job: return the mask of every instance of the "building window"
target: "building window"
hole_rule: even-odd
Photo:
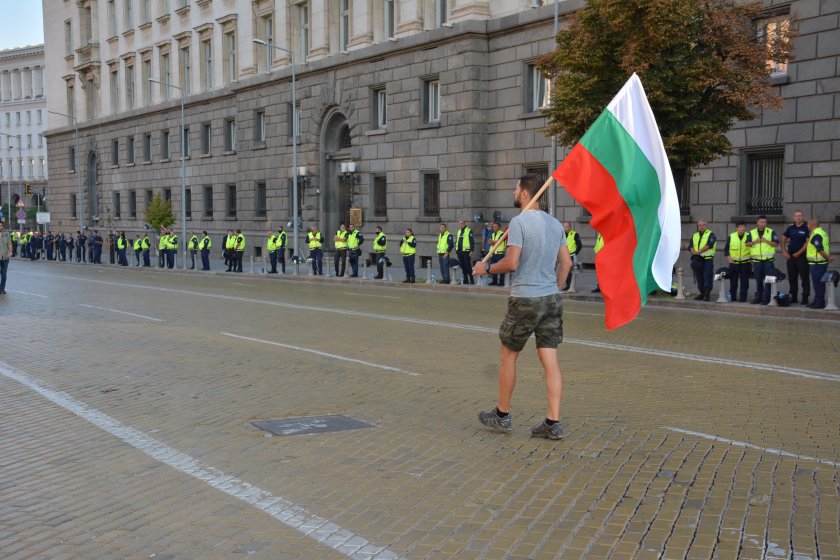
[[[152,82],[149,81],[151,77],[151,59],[148,58],[142,61],[142,81],[143,101],[144,105],[149,106],[152,102]]]
[[[64,21],[65,56],[71,56],[73,53],[72,22],[71,20]]]
[[[192,203],[191,188],[188,187],[184,189],[185,193],[185,215],[186,219],[192,219],[192,207],[191,209]]]
[[[372,101],[373,125],[375,128],[384,129],[387,125],[387,96],[385,88],[379,88],[372,91]]]
[[[126,64],[125,68],[126,98],[126,109],[133,109],[135,102],[135,85],[134,66],[131,64]]]
[[[784,150],[762,152],[745,154],[746,163],[745,167],[747,192],[746,197],[746,213],[751,214],[770,214],[777,215],[782,213],[784,174]]]
[[[170,134],[168,130],[161,131],[161,135],[160,156],[162,160],[170,160]]]
[[[165,188],[163,192],[163,197],[164,201],[171,204],[172,196],[172,192],[171,188]]]
[[[551,85],[551,81],[542,74],[537,67],[532,64],[528,64],[527,69],[528,75],[527,80],[528,96],[526,112],[535,112],[550,106]]]
[[[112,193],[112,198],[114,217],[118,219],[121,218],[121,193],[116,191]]]
[[[787,74],[790,31],[790,19],[788,14],[757,20],[757,34],[759,41],[766,44],[767,52],[767,66],[771,76],[782,76]]]
[[[257,60],[258,68],[259,72],[269,72],[274,60],[274,26],[273,15],[269,14],[260,18],[258,33],[258,38],[266,42],[268,46],[256,45],[256,51],[255,60]]]
[[[82,30],[82,35],[84,39],[84,44],[90,44],[92,41],[92,33],[93,29],[92,22],[92,9],[90,5],[84,7],[83,12],[83,17],[81,22]]]
[[[352,138],[349,125],[346,124],[342,126],[339,132],[339,149],[347,149],[352,147]]]
[[[204,218],[213,219],[213,186],[204,186],[203,193],[203,214]]]
[[[209,155],[211,151],[211,123],[202,123],[201,144],[201,150],[203,155]]]
[[[440,179],[438,173],[423,173],[423,196],[422,205],[423,215],[435,217],[440,215]]]
[[[237,211],[236,204],[237,206],[236,191],[236,185],[230,184],[226,186],[226,216],[229,218],[236,218]]]
[[[158,14],[159,16],[163,16],[169,13],[169,11],[168,0],[158,0]]]
[[[266,125],[265,110],[259,110],[254,112],[254,140],[258,142],[266,142]]]
[[[295,108],[297,110],[293,110],[291,102],[288,105],[288,109],[287,109],[289,117],[288,119],[289,127],[288,133],[290,137],[300,137],[300,103],[298,102]]]
[[[434,0],[435,4],[435,21],[436,27],[440,27],[447,23],[448,19],[448,11],[447,0]]]
[[[151,22],[151,0],[141,0],[141,9],[142,23],[147,23]]]
[[[119,141],[116,139],[112,140],[111,147],[111,165],[115,166],[119,165]]]
[[[70,197],[70,207],[71,217],[76,218],[77,216],[77,195],[75,194],[71,194]]]
[[[299,25],[298,29],[300,34],[299,39],[299,43],[298,62],[304,62],[309,53],[309,3],[305,2],[297,5],[298,16],[297,20]]]
[[[72,172],[76,172],[76,153],[74,147],[70,147],[68,151],[68,170]]]
[[[383,175],[373,176],[373,212],[375,217],[387,217],[387,183],[386,176]]]
[[[233,152],[236,148],[236,130],[235,119],[230,118],[224,120],[224,148],[226,152]]]
[[[395,28],[395,0],[384,0],[384,35],[385,39],[390,39],[394,38]]]
[[[160,85],[160,98],[163,100],[170,100],[170,95],[171,75],[170,57],[168,51],[160,54],[159,64],[160,80],[162,82]]]
[[[181,146],[181,156],[184,157],[189,158],[191,153],[190,140],[190,131],[189,127],[184,127],[182,131]]]
[[[182,94],[186,96],[191,93],[191,68],[190,47],[186,46],[180,49],[179,80],[180,86],[182,90]]]
[[[236,42],[236,32],[231,32],[224,35],[225,47],[225,83],[228,84],[235,82],[237,78],[237,65]]]
[[[124,20],[126,31],[133,27],[133,5],[134,0],[124,0]]]
[[[144,162],[151,162],[151,137],[152,137],[151,133],[144,134],[143,152],[144,158]]]
[[[119,97],[120,99],[118,68],[113,66],[110,73],[110,83],[111,111],[113,115],[119,113]]]
[[[145,192],[145,208],[147,211],[149,207],[153,198],[153,190],[148,188]]]
[[[109,37],[113,37],[117,35],[117,28],[116,11],[115,0],[108,0],[107,11]]]
[[[350,24],[350,9],[349,0],[339,0],[340,4],[339,13],[339,46],[341,51],[347,51],[349,46]]]
[[[137,194],[136,190],[130,190],[129,193],[129,218],[136,218],[137,214]]]
[[[267,217],[267,188],[265,182],[258,182],[256,185],[255,217]]]
[[[126,140],[127,159],[127,163],[133,165],[135,162],[135,141],[133,136],[129,136]]]
[[[423,98],[423,120],[427,123],[431,123],[440,122],[440,98],[441,94],[440,87],[440,82],[436,79],[424,81]]]
[[[66,89],[66,100],[67,106],[66,110],[68,115],[73,118],[75,118],[75,106],[74,91],[74,87],[72,83],[68,82]]]
[[[213,66],[212,43],[212,38],[208,38],[205,40],[201,41],[200,47],[201,49],[201,83],[203,91],[208,91],[212,89],[213,77]]]

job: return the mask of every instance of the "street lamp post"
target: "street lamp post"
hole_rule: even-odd
[[[84,203],[82,191],[82,183],[80,161],[80,153],[78,127],[78,121],[76,117],[55,111],[48,110],[49,113],[68,118],[73,120],[74,124],[75,152],[75,157],[76,161],[75,170],[77,177],[79,208],[79,218],[80,230],[84,231]]]
[[[22,200],[23,194],[22,178],[23,172],[22,147],[22,137],[20,134],[15,136],[4,133],[0,133],[0,135],[11,138],[17,138],[18,142],[19,164],[19,196]],[[8,202],[9,206],[8,210],[10,215],[9,218],[9,224],[11,224],[11,215],[12,211],[11,204],[11,184],[10,182],[8,197]]]
[[[263,40],[258,39],[254,39],[253,42],[260,45],[282,51],[290,55],[292,81],[292,132],[293,136],[292,155],[293,193],[292,199],[293,213],[293,242],[294,258],[293,262],[295,274],[299,274],[299,264],[300,260],[298,232],[299,232],[298,195],[297,135],[298,137],[297,122],[298,116],[296,102],[296,82],[295,61],[293,51],[271,44]]]
[[[182,88],[169,83],[149,78],[149,82],[157,83],[166,87],[180,91],[180,112],[181,128],[180,132],[181,154],[181,211],[182,227],[181,246],[183,249],[183,268],[187,270],[186,253],[187,248],[186,217],[186,184],[185,161],[187,155],[185,151],[186,144],[184,136],[185,127],[184,108],[184,92]]]

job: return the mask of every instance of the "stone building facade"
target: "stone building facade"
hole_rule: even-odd
[[[14,207],[22,196],[26,204],[38,205],[38,195],[46,192],[48,172],[47,159],[47,146],[43,134],[47,127],[47,119],[44,75],[45,57],[43,44],[0,50],[0,200],[4,206],[10,203]],[[30,196],[24,196],[28,184]]]
[[[186,148],[187,228],[217,234],[236,227],[253,236],[249,246],[259,256],[266,230],[287,224],[292,216],[291,175],[298,173],[302,226],[317,224],[329,239],[341,221],[360,218],[365,232],[380,224],[389,235],[392,254],[405,227],[414,228],[422,257],[432,257],[439,222],[510,220],[515,178],[530,170],[547,176],[552,160],[551,142],[544,133],[548,85],[531,64],[537,56],[553,49],[553,3],[528,0],[87,0],[77,2],[44,0],[49,108],[78,117],[81,155],[76,159],[74,131],[65,117],[50,116],[49,147],[55,218],[71,228],[83,208],[88,223],[134,231],[143,229],[145,204],[156,193],[170,199],[180,216],[180,154]],[[768,23],[794,15],[799,21],[795,60],[773,74],[786,100],[785,109],[739,125],[731,132],[736,154],[697,171],[682,188],[686,238],[696,218],[707,218],[721,237],[733,228],[732,219],[761,211],[786,220],[794,207],[834,220],[840,209],[840,184],[837,171],[840,105],[837,38],[839,10],[817,0],[794,0],[768,9]],[[594,236],[584,212],[561,189],[554,200],[556,216],[574,222],[590,249]],[[582,0],[559,2],[560,22],[583,5]],[[294,53],[297,112],[293,111],[290,53]],[[185,93],[185,134],[180,135],[180,92]],[[298,139],[298,169],[292,165],[293,140]],[[256,39],[284,49],[266,49]],[[168,89],[148,79],[172,83]],[[567,151],[557,147],[559,161]]]

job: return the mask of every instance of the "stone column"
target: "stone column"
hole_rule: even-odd
[[[329,19],[330,11],[325,0],[312,0],[310,3],[310,50],[308,60],[314,60],[329,55]],[[338,2],[329,2],[329,6],[337,7]]]
[[[450,21],[454,23],[460,21],[472,19],[490,19],[490,13],[489,0],[451,0],[450,17]]]
[[[374,8],[372,0],[357,0],[352,3],[351,22],[351,34],[348,45],[348,50],[353,50],[367,46],[373,43],[374,39]]]
[[[4,101],[11,99],[11,79],[9,70],[4,70],[0,75],[0,98]]]
[[[423,31],[423,7],[422,0],[396,0],[399,2],[398,19],[395,31],[395,37],[402,37]]]
[[[20,69],[13,69],[11,72],[11,99],[21,99],[21,90]]]
[[[26,98],[32,98],[32,72],[30,67],[26,67],[22,69],[21,78],[21,97],[25,99]]]

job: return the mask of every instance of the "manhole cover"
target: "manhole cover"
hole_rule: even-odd
[[[288,418],[279,420],[263,420],[250,422],[257,428],[279,436],[345,431],[358,429],[371,428],[376,426],[342,415],[325,415],[321,416],[301,417]]]

